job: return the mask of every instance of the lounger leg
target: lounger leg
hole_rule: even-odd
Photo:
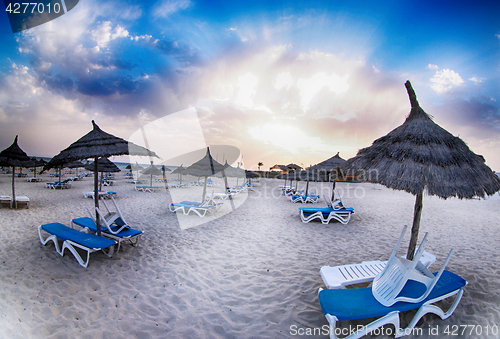
[[[61,249],[60,251],[59,243],[56,236],[55,235],[51,235],[44,240],[41,233],[41,224],[38,228],[39,237],[41,242],[44,246],[48,243],[47,242],[51,241],[54,243],[57,253],[61,254]]]
[[[340,339],[357,339],[362,337],[370,333],[378,328],[388,324],[393,324],[397,332],[399,332],[400,328],[399,312],[394,311],[381,318],[380,318],[365,326],[364,326],[357,331]],[[330,339],[339,339],[336,334],[344,332],[336,329],[337,318],[327,313],[326,318],[329,323],[330,331]],[[352,333],[349,330],[348,333]]]
[[[141,235],[139,235],[134,238],[136,238],[134,242],[133,238],[129,239],[130,242],[132,246],[137,247],[140,241],[141,237]]]
[[[90,250],[87,249],[82,247],[75,243],[69,240],[67,240],[63,242],[63,248],[62,246],[61,256],[64,256],[64,250],[67,248],[73,255],[78,262],[82,267],[87,268],[89,262],[90,256]],[[73,245],[74,245],[81,248],[86,251],[87,255],[86,261],[84,261],[82,257],[80,255],[76,250]]]
[[[460,289],[449,293],[443,296],[438,299],[434,299],[427,302],[422,305],[417,312],[408,326],[404,330],[400,330],[396,337],[397,338],[405,335],[405,332],[409,334],[416,325],[421,318],[428,313],[433,313],[439,316],[443,320],[448,318],[453,314],[461,299],[463,294],[463,289]],[[456,294],[455,300],[447,312],[445,312],[439,307],[431,304],[448,298]]]

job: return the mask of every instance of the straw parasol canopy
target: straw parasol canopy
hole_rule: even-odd
[[[18,136],[16,135],[15,139],[12,145],[0,152],[0,166],[7,166],[12,167],[12,198],[10,206],[12,208],[15,206],[17,209],[17,203],[15,199],[15,167],[33,167],[34,163],[23,150],[19,147],[17,142]]]
[[[339,152],[336,152],[338,153],[334,156],[324,161],[310,167],[309,166],[309,170],[321,170],[329,172],[333,170],[335,168],[343,164],[346,160],[342,158],[339,156]]]
[[[151,163],[151,165],[145,169],[140,172],[144,175],[149,175],[150,177],[150,187],[152,187],[152,179],[153,175],[162,175],[163,173],[163,171],[159,169]]]
[[[179,180],[181,185],[182,183],[182,177],[183,173],[186,168],[181,164],[181,165],[174,170],[173,169],[172,174],[178,174],[179,176]]]
[[[98,159],[97,164],[97,171],[102,173],[103,172],[120,172],[120,170],[113,162],[108,159],[104,157],[102,157]],[[95,166],[94,162],[88,162],[88,163],[84,165],[82,164],[83,167],[88,170],[93,172],[95,170]]]
[[[216,174],[217,177],[223,177],[225,182],[226,187],[228,186],[227,179],[229,177],[237,178],[237,183],[236,183],[238,186],[238,182],[239,178],[245,178],[245,170],[239,167],[236,168],[231,166],[227,161],[226,161],[224,165],[224,169],[223,171]]]
[[[185,169],[183,174],[186,174],[198,177],[203,177],[205,178],[204,182],[204,186],[202,198],[202,202],[205,201],[206,193],[207,178],[216,174],[224,170],[224,166],[216,161],[211,155],[209,147],[207,147],[207,152],[205,156],[201,159]]]
[[[411,111],[403,124],[384,136],[374,141],[372,146],[360,150],[356,156],[345,163],[341,168],[356,173],[365,173],[367,181],[378,183],[397,190],[403,190],[416,196],[413,225],[410,243],[407,254],[407,258],[412,259],[416,247],[422,207],[422,199],[424,190],[430,195],[435,195],[444,199],[449,197],[468,198],[492,195],[500,189],[500,180],[486,164],[483,157],[472,152],[464,141],[450,133],[435,123],[419,105],[416,95],[408,80],[406,86],[411,104]]]
[[[92,120],[93,129],[88,133],[79,139],[50,160],[44,168],[46,170],[77,160],[81,160],[93,158],[95,167],[94,172],[95,207],[99,207],[98,176],[97,166],[99,157],[107,158],[116,155],[135,155],[153,157],[158,157],[155,153],[147,149],[105,132],[101,130],[97,124]],[[97,234],[100,235],[100,227],[99,218],[96,211]]]

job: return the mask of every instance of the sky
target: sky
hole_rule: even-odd
[[[206,1],[184,0],[134,1],[81,0],[72,10],[54,20],[18,33],[12,33],[3,2],[0,8],[0,149],[7,148],[18,134],[20,147],[29,155],[52,157],[92,129],[92,119],[106,132],[127,139],[159,120],[172,121],[176,125],[159,124],[166,136],[180,128],[185,132],[160,146],[166,149],[177,149],[200,136],[206,145],[229,145],[239,148],[246,169],[255,169],[261,161],[265,170],[276,164],[314,165],[340,152],[342,158],[347,159],[403,123],[411,108],[404,83],[411,82],[421,106],[439,125],[465,141],[473,152],[482,155],[493,170],[500,171],[500,4],[496,1],[247,1]],[[183,112],[196,112],[197,121],[167,118]]]

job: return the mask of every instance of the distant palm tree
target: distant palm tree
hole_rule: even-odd
[[[260,167],[264,165],[263,162],[258,162],[258,169],[260,172]]]

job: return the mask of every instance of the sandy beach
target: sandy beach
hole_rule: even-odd
[[[404,224],[411,227],[415,196],[372,184],[337,183],[337,190],[346,206],[355,208],[355,213],[347,226],[334,221],[326,226],[318,222],[302,223],[297,209],[303,204],[294,204],[282,195],[278,187],[284,181],[260,179],[247,193],[235,197],[232,205],[228,200],[214,216],[202,219],[195,215],[177,215],[168,211],[168,204],[182,195],[198,201],[202,195],[199,187],[163,190],[153,194],[137,192],[121,172],[116,174],[115,185],[106,189],[117,192],[117,203],[130,224],[144,233],[139,247],[125,245],[110,259],[100,252],[92,253],[88,269],[83,269],[69,252],[63,257],[56,253],[53,243],[42,246],[36,229],[40,224],[60,222],[68,226],[71,219],[88,215],[86,209],[93,209],[93,200],[84,198],[82,192],[92,190],[92,177],[73,182],[70,190],[51,190],[43,187],[51,178],[43,174],[43,182],[31,183],[16,177],[16,195],[29,196],[29,209],[0,208],[0,338],[317,338],[327,338],[318,330],[328,325],[318,301],[318,287],[324,287],[319,271],[321,267],[355,263],[371,260],[387,260]],[[443,321],[435,315],[426,315],[418,326],[423,334],[406,338],[464,337],[497,338],[500,324],[500,256],[498,250],[500,239],[498,216],[500,201],[498,193],[494,197],[484,200],[441,199],[424,196],[420,236],[429,231],[427,250],[438,257],[430,271],[438,271],[451,247],[455,250],[447,269],[465,278],[469,283],[459,306],[451,317]],[[0,179],[0,195],[11,195],[11,175],[1,174]],[[464,334],[461,329],[453,336],[444,332],[460,325],[470,325]],[[310,184],[321,194],[329,193],[328,185]],[[406,250],[409,239],[408,231],[401,250]],[[208,190],[222,192],[222,185]],[[317,206],[327,206],[322,198]],[[187,222],[192,222],[191,227],[180,227]],[[411,312],[404,319],[411,320]],[[394,337],[381,335],[376,338]]]

